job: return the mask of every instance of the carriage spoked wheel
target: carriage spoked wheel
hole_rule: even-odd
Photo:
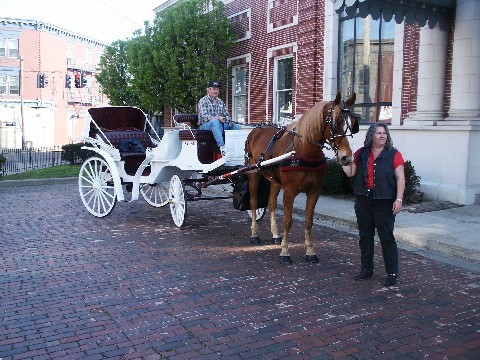
[[[157,207],[163,207],[169,203],[169,189],[168,184],[162,183],[158,183],[154,184],[141,184],[140,188],[140,192],[146,202],[152,206]]]
[[[91,214],[97,217],[106,217],[113,209],[117,200],[115,192],[113,178],[110,167],[106,161],[99,157],[91,157],[84,162],[80,169],[78,181],[80,196],[85,207]]]
[[[181,227],[184,225],[187,211],[185,192],[183,184],[181,180],[178,175],[173,175],[170,181],[169,193],[169,197],[170,207],[172,218],[174,222],[177,227]]]
[[[262,220],[265,215],[266,211],[266,208],[257,208],[255,214],[256,215],[255,217],[256,221],[258,221]],[[253,218],[253,215],[251,210],[247,210],[247,212],[250,218]]]

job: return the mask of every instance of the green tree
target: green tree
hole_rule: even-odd
[[[131,82],[132,88],[139,100],[139,107],[144,111],[151,114],[161,112],[164,106],[164,84],[166,75],[162,68],[154,65],[154,54],[158,49],[160,45],[153,40],[153,29],[148,22],[146,22],[144,36],[137,32],[135,37],[130,40],[126,52],[127,64],[128,72],[132,75]]]
[[[205,95],[208,81],[212,79],[226,80],[227,71],[226,60],[235,38],[235,34],[228,19],[224,16],[224,3],[218,0],[182,0],[158,14],[154,22],[155,31],[152,38],[154,42],[160,45],[154,53],[154,64],[164,72],[164,106],[173,107],[182,112],[195,112],[198,99]]]
[[[214,79],[226,81],[227,73],[226,60],[235,38],[235,34],[228,19],[224,16],[224,3],[220,0],[182,0],[157,14],[152,26],[146,21],[144,32],[136,31],[131,39],[124,41],[116,41],[106,48],[100,62],[100,69],[97,77],[112,105],[126,105],[137,106],[148,114],[161,113],[165,107],[171,107],[187,113],[195,112],[198,100],[205,95],[208,81]]]
[[[118,40],[106,47],[105,51],[102,55],[99,64],[99,72],[95,75],[98,82],[102,85],[103,91],[108,97],[111,105],[120,106],[124,105],[139,106],[139,99],[132,85],[132,77],[127,68],[127,49],[130,41]]]

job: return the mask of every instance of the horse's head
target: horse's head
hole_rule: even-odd
[[[341,165],[349,165],[353,160],[353,154],[347,137],[351,136],[359,131],[358,123],[351,113],[351,108],[355,102],[356,98],[355,92],[347,101],[342,101],[340,92],[338,92],[335,99],[326,109],[328,113],[326,117],[325,130],[325,139],[335,153],[337,162]]]

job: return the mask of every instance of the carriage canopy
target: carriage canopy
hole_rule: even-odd
[[[121,131],[136,130],[145,131],[146,116],[141,109],[135,107],[123,106],[111,106],[109,107],[97,107],[88,109],[88,113],[93,121],[100,129],[108,131]],[[88,129],[90,136],[98,131],[91,120]]]

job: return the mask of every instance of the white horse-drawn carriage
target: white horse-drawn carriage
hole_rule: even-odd
[[[82,142],[86,144],[83,149],[96,153],[84,162],[81,168],[78,181],[80,196],[85,207],[95,217],[106,217],[113,209],[117,201],[137,201],[140,194],[148,204],[158,208],[169,205],[174,223],[179,227],[184,225],[187,213],[187,201],[205,199],[201,190],[213,184],[233,184],[235,175],[250,171],[255,171],[262,167],[278,162],[292,155],[292,152],[255,166],[244,167],[244,155],[245,141],[251,129],[225,131],[225,145],[226,155],[222,156],[211,132],[204,130],[192,129],[190,125],[197,121],[197,115],[183,114],[174,116],[174,121],[180,127],[165,132],[161,139],[141,109],[126,106],[89,108]],[[257,218],[261,218],[266,210],[264,206],[255,212]],[[214,199],[232,197],[229,193],[226,197],[214,196],[207,199]]]

